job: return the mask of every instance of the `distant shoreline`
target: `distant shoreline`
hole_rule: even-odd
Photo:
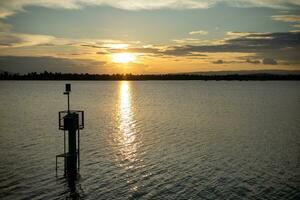
[[[50,80],[57,81],[61,80],[64,81],[68,80],[89,81],[107,81],[128,80],[135,81],[158,80],[196,80],[211,81],[209,80],[218,81],[280,81],[300,81],[300,74],[273,74],[265,73],[243,74],[226,74],[222,75],[218,74],[203,75],[199,74],[150,74],[146,75],[140,74],[141,75],[127,74],[93,74],[59,73],[46,72],[40,73],[33,72],[23,75],[17,74],[13,74],[6,72],[0,74],[0,80]]]

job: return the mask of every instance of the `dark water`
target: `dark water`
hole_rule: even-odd
[[[71,108],[85,110],[86,118],[86,127],[81,134],[81,178],[76,184],[77,191],[82,199],[285,199],[300,199],[300,82],[269,82],[161,81],[147,81],[145,82],[72,82]],[[63,133],[58,130],[58,111],[66,108],[66,97],[62,95],[65,82],[11,81],[1,81],[0,89],[0,199],[67,199],[70,191],[67,181],[63,177],[63,162],[59,163],[58,177],[55,174],[55,155],[63,152]]]

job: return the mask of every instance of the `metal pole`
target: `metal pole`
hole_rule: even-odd
[[[68,114],[70,111],[70,106],[69,103],[70,105],[69,98],[69,93],[67,94],[68,100]]]
[[[77,132],[75,124],[78,118],[75,113],[71,113],[73,114],[68,114],[70,115],[68,121],[70,122],[68,122],[70,126],[68,128],[68,146],[67,165],[67,176],[71,178],[76,179],[77,173],[77,162],[78,164],[77,157],[77,140],[76,134]]]
[[[67,169],[66,162],[66,132],[64,129],[64,176],[66,176],[66,167]]]
[[[80,131],[78,128],[78,136],[77,134],[78,140],[78,151],[77,149],[78,153],[78,173],[80,170]]]

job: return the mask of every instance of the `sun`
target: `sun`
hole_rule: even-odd
[[[134,62],[136,60],[136,56],[134,54],[130,53],[116,53],[112,54],[112,61],[115,63],[125,63]]]

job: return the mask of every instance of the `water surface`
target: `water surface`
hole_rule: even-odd
[[[300,197],[300,82],[268,82],[184,81],[138,81],[134,82],[118,81],[98,82],[72,82],[71,108],[85,111],[85,128],[81,133],[81,178],[76,185],[77,191],[82,199],[296,199]],[[67,199],[70,191],[67,181],[63,177],[63,162],[59,163],[58,177],[55,173],[55,155],[63,152],[63,133],[58,130],[58,111],[66,109],[66,97],[62,95],[65,81],[0,81],[0,199]]]

